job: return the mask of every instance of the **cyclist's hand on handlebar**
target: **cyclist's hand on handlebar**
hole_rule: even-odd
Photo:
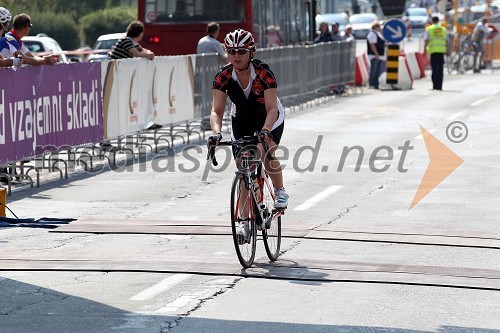
[[[267,128],[263,128],[260,132],[258,136],[259,140],[259,142],[269,144],[273,137],[271,131]]]
[[[219,132],[209,137],[207,141],[207,146],[210,147],[215,145],[216,147],[222,139],[222,134]]]

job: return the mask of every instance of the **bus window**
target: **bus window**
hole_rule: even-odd
[[[244,22],[244,16],[245,0],[154,0],[146,0],[146,8],[144,22],[149,23],[174,23],[197,22],[208,22],[212,21],[223,22]]]

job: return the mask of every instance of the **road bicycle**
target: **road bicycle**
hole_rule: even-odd
[[[219,142],[219,146],[231,146],[236,153],[238,169],[235,174],[231,189],[231,200],[230,204],[232,235],[237,256],[242,266],[247,269],[252,266],[255,258],[257,238],[257,231],[261,230],[264,245],[268,258],[272,261],[276,261],[280,254],[281,236],[281,225],[283,210],[274,208],[275,194],[273,184],[258,155],[257,144],[258,140],[254,137],[244,137],[243,139]],[[215,146],[209,146],[208,157],[214,166],[218,165],[215,155]],[[240,223],[248,223],[248,231],[246,238],[237,232]],[[268,159],[272,159],[264,142],[263,147]]]
[[[463,74],[468,71],[474,69],[474,63],[476,52],[477,45],[472,39],[470,35],[465,35],[460,38],[460,46],[458,52],[454,52],[450,54],[447,58],[446,62],[446,66],[450,75],[454,72],[458,74]]]

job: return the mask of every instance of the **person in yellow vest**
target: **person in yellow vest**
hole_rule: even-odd
[[[444,58],[447,48],[447,30],[439,24],[439,18],[435,16],[432,19],[432,25],[427,28],[424,39],[425,41],[424,54],[430,53],[430,60],[432,71],[433,90],[442,90],[444,63]]]

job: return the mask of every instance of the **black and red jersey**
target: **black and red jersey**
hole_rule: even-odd
[[[252,59],[251,64],[251,82],[252,86],[247,98],[242,87],[237,80],[233,65],[229,64],[224,67],[217,73],[213,82],[213,88],[225,92],[229,97],[233,104],[232,110],[233,124],[236,123],[244,124],[250,131],[260,130],[264,124],[267,114],[265,104],[264,91],[273,88],[277,88],[276,78],[268,65],[256,59]],[[283,121],[283,108],[278,99],[278,117],[277,122],[273,128],[279,126]]]

